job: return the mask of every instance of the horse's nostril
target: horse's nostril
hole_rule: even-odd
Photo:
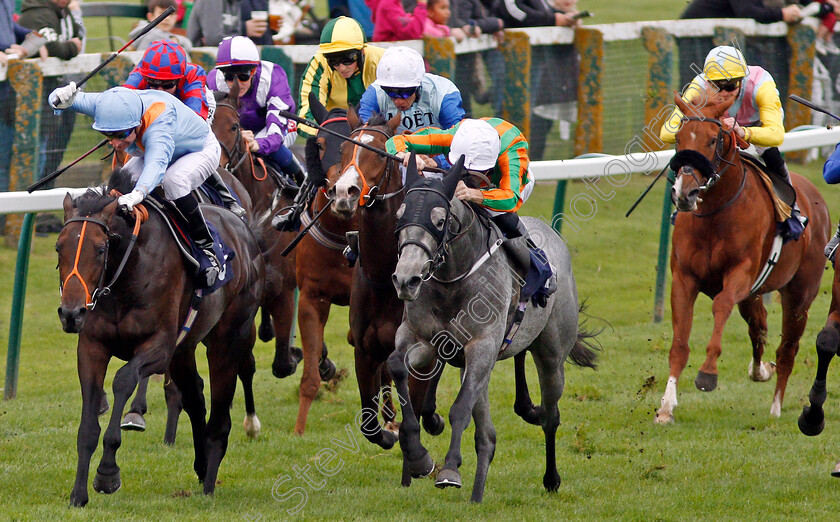
[[[331,186],[326,192],[327,197],[330,199],[335,199],[335,195],[336,191],[335,186]]]
[[[348,196],[352,199],[357,199],[361,194],[361,189],[358,188],[360,187],[355,186],[351,186],[348,190]]]
[[[422,278],[418,276],[414,276],[408,281],[407,286],[410,288],[415,288],[422,282]]]

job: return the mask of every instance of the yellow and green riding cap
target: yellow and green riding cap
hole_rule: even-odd
[[[353,18],[342,16],[329,21],[322,31],[319,47],[320,52],[324,54],[351,50],[355,49],[359,50],[363,48],[365,44],[365,36],[361,25]]]

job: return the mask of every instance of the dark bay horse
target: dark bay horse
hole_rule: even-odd
[[[809,436],[819,435],[825,428],[825,418],[823,406],[827,398],[827,371],[832,360],[840,348],[840,273],[835,264],[832,285],[832,296],[827,319],[825,325],[816,337],[816,345],[818,360],[816,375],[809,394],[809,405],[805,406],[798,420],[798,424],[802,433]],[[835,464],[831,474],[835,477],[840,477],[840,461]]]
[[[245,224],[232,213],[207,205],[203,209],[208,220],[215,225],[226,242],[235,252],[232,280],[218,290],[201,298],[194,324],[178,339],[195,297],[191,267],[186,264],[163,219],[153,210],[142,225],[136,224],[141,212],[136,210],[133,219],[119,214],[116,198],[109,195],[111,188],[126,194],[134,185],[121,171],[116,171],[105,190],[91,191],[74,200],[67,196],[64,201],[65,223],[56,243],[62,294],[58,312],[64,331],[79,334],[77,352],[82,398],[82,416],[77,438],[78,466],[70,504],[83,507],[88,501],[87,482],[91,457],[99,440],[100,429],[97,416],[108,362],[113,356],[128,362],[115,373],[113,382],[114,404],[103,441],[103,455],[92,486],[100,493],[113,493],[122,485],[115,454],[121,443],[120,418],[127,401],[140,379],[168,370],[182,395],[183,407],[191,420],[195,453],[194,468],[208,495],[214,491],[219,466],[226,452],[231,423],[230,410],[238,376],[243,383],[247,415],[256,423],[251,379],[255,371],[252,349],[255,341],[254,315],[262,298],[265,270],[258,246]],[[206,345],[210,372],[211,401],[210,416],[207,422],[202,380],[196,370],[195,349],[199,341]],[[136,235],[136,247],[131,238]]]
[[[296,247],[296,278],[299,290],[298,321],[303,352],[304,367],[299,388],[299,409],[294,430],[299,436],[304,433],[311,404],[315,399],[322,380],[328,380],[330,366],[335,367],[331,364],[325,367],[326,357],[326,346],[324,342],[324,330],[332,305],[346,306],[350,304],[351,269],[342,251],[347,245],[346,232],[358,229],[357,217],[344,218],[328,210],[321,212],[329,205],[329,201],[322,190],[317,190],[303,217],[303,226],[317,215],[321,216],[318,221]],[[344,140],[327,132],[319,131],[317,135],[306,142],[306,164],[310,178],[336,179],[341,158],[339,148]],[[313,117],[322,126],[346,136],[351,132],[346,110],[338,108],[328,112],[314,95],[310,100]]]
[[[399,162],[347,141],[342,147],[340,176],[327,193],[333,199],[332,210],[349,220],[358,213],[359,233],[359,258],[353,276],[350,304],[350,328],[354,347],[355,367],[364,418],[362,432],[369,441],[389,450],[397,440],[396,429],[391,429],[387,420],[393,417],[393,409],[381,403],[382,390],[390,389],[390,378],[387,373],[385,363],[393,351],[396,331],[402,321],[403,305],[390,281],[397,262],[397,244],[394,236],[396,213],[404,196]],[[379,116],[362,126],[352,109],[348,115],[353,132],[351,136],[360,142],[384,151],[386,140],[393,136],[399,124],[400,114],[387,122]],[[445,422],[435,411],[435,389],[438,379],[418,381],[412,387],[412,398],[427,430],[434,435],[442,432]],[[377,418],[378,412],[382,412],[386,428],[382,428]]]
[[[706,358],[699,370],[695,385],[701,391],[713,391],[717,385],[717,359],[721,352],[721,340],[725,323],[735,305],[747,323],[753,350],[748,376],[755,381],[768,381],[776,371],[777,381],[770,412],[775,418],[780,416],[786,386],[806,323],[810,305],[818,292],[825,263],[823,248],[830,236],[830,219],[825,202],[813,184],[799,175],[791,174],[799,206],[810,222],[799,240],[785,244],[772,271],[762,284],[759,279],[771,253],[777,229],[772,200],[753,164],[742,160],[733,132],[722,129],[721,121],[732,101],[700,107],[688,104],[675,95],[675,103],[687,117],[677,135],[677,154],[689,159],[678,169],[672,195],[679,212],[674,227],[671,260],[672,285],[671,298],[673,337],[669,358],[669,379],[656,418],[657,423],[673,422],[673,410],[677,403],[677,382],[688,361],[690,335],[695,300],[700,291],[713,299],[714,330],[706,349]],[[778,289],[782,299],[782,333],[775,364],[762,360],[767,336],[766,312],[761,295]]]
[[[217,105],[212,126],[213,131],[222,147],[221,165],[243,184],[251,199],[253,208],[249,221],[249,227],[256,237],[263,252],[266,268],[265,289],[261,311],[261,323],[259,329],[259,338],[265,342],[275,338],[275,356],[272,366],[272,372],[276,378],[283,378],[293,374],[302,356],[301,350],[290,346],[290,338],[294,315],[295,269],[295,252],[285,257],[280,254],[294,237],[294,233],[277,231],[270,225],[277,208],[291,205],[296,191],[290,186],[281,186],[278,177],[269,173],[265,164],[251,153],[242,135],[238,107],[238,85],[235,81],[230,95],[217,93]]]
[[[436,487],[461,487],[461,438],[472,417],[475,421],[476,474],[471,496],[473,503],[482,501],[488,469],[495,453],[496,433],[489,413],[489,380],[496,362],[530,350],[536,365],[543,400],[536,409],[545,438],[546,466],[543,483],[548,492],[558,490],[561,479],[556,467],[555,438],[559,422],[558,402],[565,386],[564,363],[568,358],[578,365],[595,368],[596,355],[586,340],[592,335],[580,329],[578,296],[569,253],[564,243],[550,227],[536,218],[523,217],[523,222],[549,258],[557,276],[557,289],[544,309],[528,302],[522,322],[509,344],[508,328],[518,307],[520,283],[505,254],[500,233],[476,214],[471,205],[452,197],[464,171],[461,160],[444,180],[420,179],[411,166],[407,175],[408,192],[399,211],[399,258],[392,279],[400,298],[406,301],[403,320],[397,332],[396,349],[388,358],[388,367],[399,392],[403,415],[399,436],[404,461],[403,476],[420,477],[431,473],[435,464],[420,441],[420,431],[407,384],[408,376],[429,377],[433,373],[420,370],[432,364],[439,374],[446,362],[461,368],[461,388],[448,416],[453,431],[445,461],[436,478]]]

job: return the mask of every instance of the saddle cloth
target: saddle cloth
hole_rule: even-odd
[[[773,202],[774,210],[776,221],[780,223],[784,222],[791,217],[791,208],[795,201],[795,192],[792,186],[774,174],[770,174],[765,170],[766,166],[753,156],[742,152],[741,155],[742,160],[755,166],[759,173],[762,181]]]
[[[187,221],[172,203],[165,200],[161,191],[158,187],[142,202],[146,207],[159,213],[162,217],[188,265],[192,267],[194,276],[202,272],[210,266],[210,262],[201,250],[197,247],[188,234],[189,227]],[[235,256],[235,252],[223,241],[221,236],[213,224],[208,221],[207,223],[213,242],[213,248],[216,256],[222,263],[222,269],[216,282],[209,287],[202,283],[199,277],[193,278],[197,289],[202,289],[204,296],[212,293],[234,278],[231,263]]]

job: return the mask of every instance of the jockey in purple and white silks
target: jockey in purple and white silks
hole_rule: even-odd
[[[250,150],[271,159],[284,173],[294,178],[299,185],[306,175],[289,148],[297,137],[296,123],[281,116],[278,111],[283,110],[295,113],[295,107],[286,74],[280,66],[260,59],[256,45],[247,36],[226,37],[220,44],[217,55],[217,66],[208,74],[207,84],[214,91],[229,93],[234,81],[239,83],[239,103],[240,121]]]
[[[54,90],[49,97],[50,105],[59,112],[68,108],[94,118],[93,129],[103,134],[115,149],[124,151],[131,157],[122,168],[129,171],[135,186],[131,193],[118,197],[119,205],[130,211],[145,199],[154,188],[161,184],[166,199],[171,200],[188,220],[190,235],[212,264],[201,274],[208,287],[212,286],[220,275],[221,265],[213,250],[213,240],[199,205],[191,192],[205,181],[218,167],[221,151],[220,145],[204,119],[169,93],[155,90],[133,90],[123,87],[116,87],[100,93],[78,92],[74,82]]]

